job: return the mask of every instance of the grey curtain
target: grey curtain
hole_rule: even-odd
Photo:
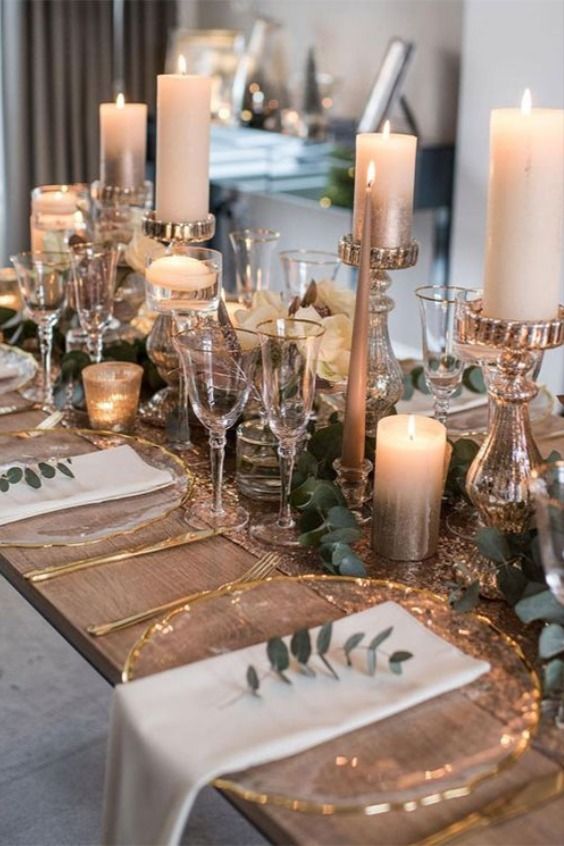
[[[99,166],[98,107],[100,102],[113,100],[113,0],[1,0],[0,11],[3,146],[5,182],[5,224],[3,265],[10,253],[28,247],[30,192],[35,185],[72,182],[90,182],[97,178]],[[126,99],[149,103],[150,110],[155,106],[156,74],[163,71],[168,31],[175,23],[176,3],[172,0],[124,0],[123,60]]]

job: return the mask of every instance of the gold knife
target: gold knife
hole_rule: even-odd
[[[63,565],[57,565],[31,570],[24,574],[24,578],[34,583],[46,581],[65,575],[98,566],[116,562],[204,540],[221,534],[226,530],[222,528],[217,528],[195,531],[189,531],[180,535],[160,541],[154,544],[136,547],[130,550],[83,559],[73,561]]]
[[[485,805],[476,811],[462,817],[446,827],[417,842],[416,846],[440,846],[453,841],[470,831],[498,824],[534,810],[541,805],[564,794],[564,770],[561,769],[553,773],[536,778]]]

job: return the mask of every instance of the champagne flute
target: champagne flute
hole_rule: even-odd
[[[76,309],[81,327],[87,334],[87,348],[92,359],[98,364],[102,358],[103,334],[111,323],[113,312],[113,300],[119,251],[117,247],[94,243],[86,243],[73,246],[71,251]]]
[[[281,490],[279,517],[265,518],[251,529],[252,536],[266,543],[284,546],[296,546],[299,542],[289,503],[290,487],[297,446],[305,434],[312,412],[315,389],[317,361],[320,343],[325,330],[322,324],[315,321],[279,318],[260,323],[257,329],[261,347],[263,375],[263,397],[268,423],[278,442],[278,452],[280,460]]]

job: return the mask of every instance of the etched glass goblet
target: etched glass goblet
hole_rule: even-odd
[[[529,488],[534,502],[541,558],[548,586],[560,604],[564,604],[564,460],[544,464],[532,472]]]
[[[424,286],[416,289],[415,293],[418,299],[422,330],[423,359],[425,380],[434,398],[434,417],[446,426],[451,398],[461,384],[465,365],[461,349],[455,342],[455,317],[457,304],[467,297],[474,297],[477,291],[451,286]]]
[[[70,262],[68,253],[34,252],[23,252],[11,257],[16,273],[22,297],[28,316],[37,324],[42,364],[42,382],[38,387],[25,392],[26,397],[42,403],[44,409],[52,410],[54,406],[51,370],[51,358],[54,327],[61,315],[66,303],[70,277]]]
[[[114,292],[119,252],[117,247],[94,243],[86,243],[72,247],[71,258],[73,274],[75,303],[80,325],[87,334],[87,349],[94,362],[99,363],[102,358],[103,334],[112,322]]]
[[[242,528],[248,521],[248,512],[240,506],[224,504],[222,493],[224,455],[227,430],[235,424],[247,401],[253,382],[254,372],[259,351],[258,340],[255,334],[238,330],[226,331],[225,327],[208,319],[209,322],[186,328],[180,327],[174,336],[174,341],[184,373],[189,398],[194,412],[209,434],[210,456],[213,491],[211,499],[201,499],[191,507],[187,517],[191,523],[195,518],[214,528]]]
[[[261,346],[263,377],[263,396],[267,420],[271,430],[277,439],[280,462],[280,507],[278,516],[264,519],[251,529],[252,536],[266,543],[284,546],[296,546],[299,542],[289,502],[290,486],[298,443],[304,437],[312,412],[315,389],[317,361],[321,339],[325,331],[323,325],[314,321],[280,318],[261,323],[257,328]]]
[[[280,233],[271,229],[259,228],[248,228],[239,230],[230,233],[229,237],[235,256],[238,300],[242,304],[250,306],[254,292],[268,289],[270,284],[270,275],[273,249],[280,237]]]

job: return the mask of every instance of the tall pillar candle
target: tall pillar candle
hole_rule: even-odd
[[[381,419],[378,423],[376,441],[375,476],[373,522],[373,548],[377,553],[394,560],[420,560],[428,557],[436,551],[438,539],[441,502],[445,475],[446,428],[436,420],[416,415],[396,415]]]
[[[341,462],[344,468],[360,468],[364,458],[366,400],[368,357],[369,303],[370,285],[371,226],[372,212],[371,204],[374,181],[374,164],[370,163],[367,174],[364,203],[365,203],[359,272],[357,286],[351,351],[347,387]]]
[[[132,189],[142,186],[145,180],[147,123],[147,105],[140,103],[126,103],[121,93],[114,103],[102,103],[99,108],[100,122],[100,182],[104,185]]]
[[[359,133],[356,138],[355,188],[354,205],[354,219],[353,230],[355,239],[360,241],[363,231],[364,209],[364,191],[367,180],[367,170],[371,160],[375,164],[377,177],[372,194],[372,214],[371,237],[373,246],[393,248],[410,245],[412,238],[411,229],[412,219],[417,138],[412,135],[390,133],[387,121],[383,133]]]
[[[490,133],[490,162],[484,290],[484,314],[496,318],[522,320],[545,320],[557,317],[560,298],[564,196],[564,110],[531,108],[529,91],[524,94],[521,109],[498,109],[491,112]]]
[[[211,93],[211,80],[204,77],[178,73],[158,76],[157,103],[156,215],[159,220],[175,222],[187,222],[205,219],[209,211],[209,160]]]

